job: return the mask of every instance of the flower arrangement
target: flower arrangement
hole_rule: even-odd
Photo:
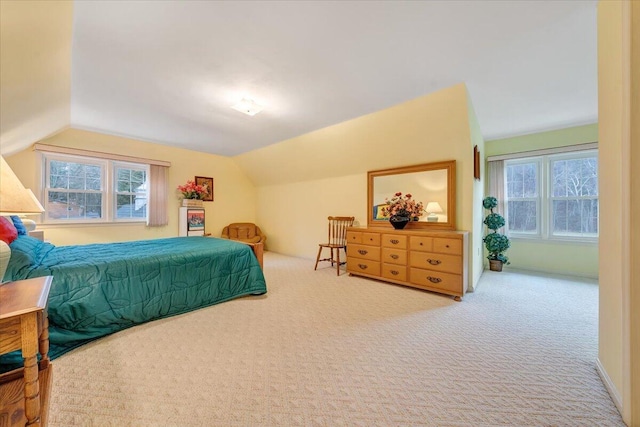
[[[185,185],[178,185],[177,190],[180,191],[185,199],[190,199],[203,200],[209,193],[207,186],[202,185],[198,185],[192,180],[188,180]]]
[[[424,207],[422,202],[418,202],[413,199],[411,194],[407,194],[403,196],[402,192],[397,192],[391,199],[385,198],[385,202],[386,206],[382,208],[384,216],[390,216],[390,220],[401,219],[416,219],[424,214]]]

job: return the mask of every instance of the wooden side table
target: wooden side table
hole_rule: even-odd
[[[46,426],[47,422],[48,401],[53,369],[48,357],[49,344],[48,323],[46,308],[52,277],[48,276],[0,284],[0,355],[21,349],[24,362],[24,367],[0,375],[0,427],[24,425],[29,426]],[[38,363],[38,352],[42,357]]]

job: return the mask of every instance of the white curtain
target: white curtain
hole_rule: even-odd
[[[168,197],[168,167],[156,165],[150,165],[150,174],[149,178],[150,186],[148,205],[149,211],[147,225],[153,227],[166,226],[168,222],[167,201]]]
[[[505,195],[504,172],[504,160],[495,160],[493,161],[488,161],[489,194],[487,195],[495,197],[498,201],[498,205],[495,211],[504,216],[505,214]]]

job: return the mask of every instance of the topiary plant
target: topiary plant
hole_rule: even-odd
[[[505,225],[505,220],[500,214],[492,212],[494,208],[496,208],[498,203],[496,198],[490,196],[483,199],[483,208],[490,210],[490,214],[483,221],[487,228],[492,231],[484,237],[483,241],[488,252],[487,259],[500,261],[504,264],[510,264],[504,253],[510,246],[510,240],[506,235],[498,233],[497,230],[501,228]]]

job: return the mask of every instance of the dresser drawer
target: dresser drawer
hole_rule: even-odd
[[[407,265],[407,251],[399,249],[382,248],[382,259],[381,257],[382,262],[400,265]]]
[[[415,267],[458,274],[462,273],[462,258],[459,256],[433,253],[431,252],[411,252],[410,257],[410,266]]]
[[[402,235],[386,234],[382,234],[382,246],[384,247],[402,249],[407,249],[407,236]]]
[[[362,232],[359,232],[347,231],[346,244],[352,243],[362,243]]]
[[[462,276],[454,274],[416,268],[410,268],[410,282],[415,285],[445,290],[456,295],[463,295]]]
[[[376,276],[380,276],[380,262],[369,260],[361,259],[349,256],[347,259],[347,271],[355,273],[361,273]]]
[[[406,282],[407,280],[407,267],[400,265],[382,263],[382,277],[384,278]]]
[[[433,238],[433,251],[439,253],[444,253],[448,254],[461,255],[462,249],[462,242],[460,239],[438,238]]]
[[[432,251],[433,241],[434,237],[414,236],[410,236],[409,242],[409,246],[410,250],[419,251]]]
[[[375,261],[380,261],[380,247],[375,246],[371,246],[356,244],[349,244],[347,248],[347,253],[349,257],[353,257],[363,259],[367,259]]]
[[[371,233],[363,232],[362,235],[362,239],[361,243],[367,245],[381,246],[380,245],[380,234],[378,233]]]

